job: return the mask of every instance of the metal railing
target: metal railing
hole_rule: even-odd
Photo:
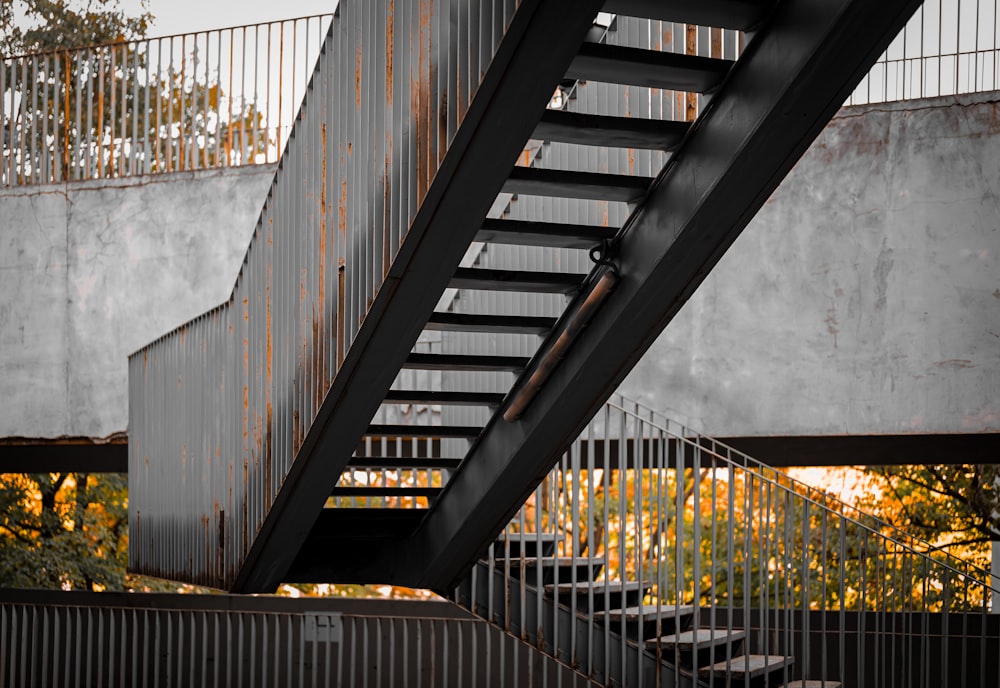
[[[752,654],[790,659],[778,673],[780,685],[796,679],[836,681],[855,686],[983,686],[1000,673],[1000,625],[991,611],[999,593],[985,583],[989,575],[837,500],[618,396],[605,406],[528,500],[473,576],[490,580],[455,593],[475,611],[555,654],[584,658],[583,671],[599,682],[624,684],[644,675],[637,663],[651,665],[664,685],[687,685],[699,667],[710,686],[726,678],[727,667]],[[696,637],[684,656],[663,636],[686,629],[705,628],[709,638],[744,633],[746,638],[728,654],[725,647]],[[556,618],[561,610],[577,620],[575,627],[544,627],[539,620]],[[631,624],[626,609],[641,605],[644,624]],[[542,555],[540,562],[524,543],[535,540]],[[700,658],[697,667],[685,666],[691,656]],[[671,631],[650,633],[649,626]]]
[[[847,104],[852,105],[1000,90],[1000,14],[997,0],[926,0],[857,87]]]
[[[277,162],[332,16],[328,14],[67,50],[6,57],[0,65],[0,123],[4,148],[0,160],[0,185],[37,184]]]
[[[406,3],[342,1],[331,25],[229,302],[137,351],[129,358],[130,448],[130,567],[155,575],[217,587],[229,587],[290,470],[305,437],[366,316],[519,5],[517,0]]]
[[[460,616],[450,605],[432,602],[403,603],[377,600],[340,600],[150,594],[68,593],[61,591],[7,591],[0,600],[0,685],[27,688],[47,688],[59,686],[204,687],[253,686],[489,686],[513,688],[541,683],[582,688],[593,685],[578,673],[480,620]]]

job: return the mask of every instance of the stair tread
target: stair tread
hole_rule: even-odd
[[[530,361],[529,357],[486,355],[456,354],[435,354],[411,353],[402,367],[414,369],[462,371],[502,371],[517,372],[525,369]]]
[[[636,607],[607,611],[596,612],[594,616],[605,616],[613,622],[620,622],[623,614],[627,622],[642,618],[655,620],[657,616],[668,619],[677,616],[691,616],[695,611],[695,607],[691,605],[666,605],[662,606],[652,605],[645,605]]]
[[[402,390],[390,390],[387,394],[384,403],[420,403],[450,405],[498,405],[502,402],[505,395],[501,393],[456,391]]]
[[[606,239],[610,239],[617,233],[617,228],[594,225],[571,224],[500,219],[486,219],[476,237],[476,241],[504,244],[565,248],[589,249]]]
[[[784,684],[783,688],[842,688],[843,684],[838,681],[804,680],[798,680]]]
[[[543,335],[547,333],[555,326],[556,318],[540,316],[516,316],[483,314],[441,313],[435,312],[425,326],[424,330],[441,330],[463,332],[534,334]]]
[[[443,488],[439,487],[417,487],[395,486],[337,486],[333,488],[332,494],[337,496],[435,496],[440,493]]]
[[[547,557],[541,557],[541,566],[550,566],[554,565],[569,566],[574,564],[581,565],[604,565],[605,559],[601,558],[589,559],[585,558],[557,557],[559,558]],[[511,565],[526,566],[534,567],[539,565],[539,561],[538,557],[530,556],[532,557],[510,557]],[[494,561],[499,564],[503,563],[507,560],[503,557],[495,557]]]
[[[611,45],[585,42],[572,62],[566,74],[567,78],[596,81],[695,93],[710,93],[720,85],[734,62],[729,60]]]
[[[700,675],[727,673],[731,677],[746,677],[753,678],[792,665],[795,659],[789,657],[770,655],[738,655],[727,661],[723,661],[709,666],[699,668]]]
[[[363,457],[354,457],[349,461],[348,466],[354,468],[364,468],[415,469],[428,468],[455,469],[462,463],[462,458],[422,457],[385,457],[365,456]]]
[[[532,138],[545,141],[554,141],[583,145],[646,149],[673,150],[678,146],[690,126],[688,122],[602,115],[556,110],[546,110],[534,131]]]
[[[640,586],[640,582],[632,581],[623,582],[619,581],[610,581],[606,583],[601,581],[579,581],[575,583],[570,582],[546,585],[546,590],[551,591],[556,591],[560,593],[569,593],[576,592],[580,594],[586,593],[589,590],[593,590],[595,594],[603,594],[605,590],[614,593],[621,591],[630,592],[639,591],[649,586],[647,585]]]
[[[746,636],[746,632],[742,630],[734,630],[730,632],[725,629],[719,629],[700,628],[647,640],[647,644],[674,647],[683,650],[692,650],[696,645],[707,647],[723,645],[743,640]]]
[[[534,168],[516,166],[502,187],[505,193],[546,196],[577,199],[634,202],[640,200],[646,193],[654,179],[641,176],[577,171]]]
[[[426,425],[382,424],[372,424],[367,428],[366,435],[383,436],[422,437],[477,437],[483,429],[478,426]]]
[[[568,294],[577,291],[587,275],[572,273],[545,271],[506,270],[483,268],[458,268],[449,283],[450,288],[503,291]]]
[[[744,31],[754,27],[764,18],[769,4],[760,0],[675,0],[669,3],[659,0],[606,0],[602,9],[606,12],[656,20]]]

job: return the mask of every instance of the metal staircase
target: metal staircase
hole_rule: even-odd
[[[1000,674],[986,611],[998,592],[988,586],[989,574],[913,538],[817,489],[806,486],[720,443],[697,434],[636,403],[617,396],[602,409],[450,595],[451,600],[604,686],[781,686],[789,688],[838,688],[842,686],[991,685]]]
[[[493,0],[489,2],[344,2],[338,11],[230,301],[130,357],[131,568],[141,572],[244,592],[268,591],[284,580],[379,582],[444,589],[462,578],[725,251],[916,7],[914,0],[657,1],[643,0]],[[484,296],[471,311],[438,310],[447,289],[511,296],[505,300]],[[507,249],[504,265],[461,264],[472,241]],[[430,424],[406,415],[414,404],[429,411]],[[406,384],[409,373],[424,375],[425,385]],[[437,372],[448,379],[440,386],[425,382]]]

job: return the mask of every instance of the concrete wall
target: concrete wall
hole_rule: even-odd
[[[624,392],[716,436],[920,433],[996,433],[1000,425],[1000,94],[850,108],[834,120],[621,388]],[[271,168],[248,168],[0,191],[0,399],[0,437],[106,436],[127,429],[126,354],[228,298],[272,174]]]
[[[270,166],[159,175],[139,178],[0,189],[0,400],[0,437],[37,437],[82,436],[99,438],[127,430],[127,355],[155,338],[224,301],[230,293],[274,171]]]
[[[947,433],[996,433],[1000,427],[1000,93],[847,108],[832,122],[621,387],[623,392],[715,436]]]

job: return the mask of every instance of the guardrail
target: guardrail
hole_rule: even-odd
[[[26,185],[277,162],[332,17],[328,14],[67,50],[6,57],[0,65],[0,123],[3,145],[0,161],[0,185]]]
[[[1000,90],[1000,17],[997,0],[926,0],[861,82],[846,104],[853,105]]]
[[[651,662],[677,686],[686,685],[700,666],[715,666],[701,677],[712,685],[724,679],[727,668],[751,654],[791,659],[777,672],[779,686],[798,679],[834,681],[857,686],[981,686],[1000,671],[994,651],[1000,627],[991,611],[1000,593],[987,584],[989,574],[913,538],[817,489],[802,484],[722,444],[693,432],[618,396],[602,409],[528,500],[472,578],[455,596],[476,612],[556,655],[588,658],[581,670],[598,682],[611,683],[644,673],[634,662]],[[673,633],[700,627],[704,632],[681,649],[647,629],[655,626]],[[570,627],[542,627],[542,620],[589,613],[589,622]],[[718,638],[741,637],[730,655]],[[693,656],[699,658],[699,667],[682,668]],[[492,583],[476,583],[476,574]]]

